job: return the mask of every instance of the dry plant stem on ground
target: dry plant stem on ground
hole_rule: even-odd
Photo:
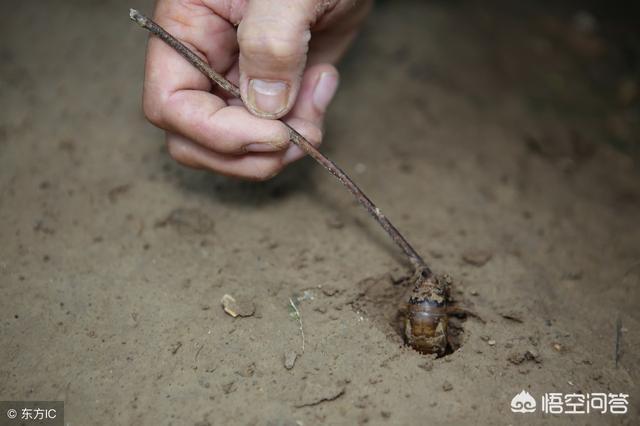
[[[298,308],[294,302],[292,298],[289,298],[289,302],[295,313],[297,321],[298,321],[301,335],[301,342],[302,340],[301,349],[302,354],[304,354],[305,348],[305,338],[301,314]]]
[[[283,122],[290,132],[290,140],[319,163],[339,180],[354,196],[358,201],[376,220],[392,239],[403,251],[415,269],[425,276],[429,276],[433,274],[424,261],[397,229],[353,181],[350,177],[306,140],[303,136],[290,126]],[[131,8],[130,13],[131,19],[173,48],[214,83],[233,96],[240,98],[240,92],[239,88],[217,73],[203,60],[196,54],[152,20]]]

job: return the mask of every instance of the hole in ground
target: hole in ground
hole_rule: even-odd
[[[402,345],[407,343],[404,334],[405,305],[412,287],[411,276],[396,277],[391,274],[365,278],[357,284],[358,295],[351,303],[352,309],[366,316],[373,324],[377,328],[384,333],[389,340],[395,344]],[[464,339],[464,333],[463,322],[467,319],[464,310],[453,309],[448,318],[448,329],[447,333],[448,343],[444,356],[451,354],[462,346]],[[455,294],[454,288],[450,288],[451,294]],[[455,300],[451,302],[451,306],[456,306]]]

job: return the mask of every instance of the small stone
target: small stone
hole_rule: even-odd
[[[496,341],[492,339],[491,339],[487,341],[487,344],[491,346],[495,346],[496,345]]]
[[[284,355],[284,365],[287,370],[291,370],[294,366],[298,355],[295,351],[287,351]]]
[[[464,253],[463,253],[462,257],[463,261],[473,266],[480,267],[486,264],[493,256],[490,252],[482,250],[470,250]]]
[[[221,300],[222,305],[225,312],[234,318],[239,316],[242,317],[247,317],[252,316],[255,312],[255,305],[251,300],[240,298],[240,300],[237,300],[232,296],[226,293]]]
[[[452,390],[453,389],[453,385],[450,382],[446,381],[445,381],[442,386],[443,391],[447,392]]]

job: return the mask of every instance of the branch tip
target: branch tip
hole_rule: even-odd
[[[147,22],[147,18],[135,9],[131,8],[129,13],[130,19],[137,23],[139,25],[143,27],[145,26]]]

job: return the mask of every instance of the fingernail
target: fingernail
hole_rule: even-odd
[[[282,81],[272,81],[256,79],[252,79],[249,83],[247,98],[249,105],[257,114],[265,116],[276,116],[284,110],[286,110],[289,92],[289,85]]]
[[[323,72],[320,76],[313,93],[313,103],[316,109],[321,112],[325,111],[332,99],[338,86],[338,75],[332,72]]]
[[[283,158],[283,164],[287,165],[291,163],[300,159],[305,156],[305,154],[299,147],[295,145],[291,145],[287,150]]]

